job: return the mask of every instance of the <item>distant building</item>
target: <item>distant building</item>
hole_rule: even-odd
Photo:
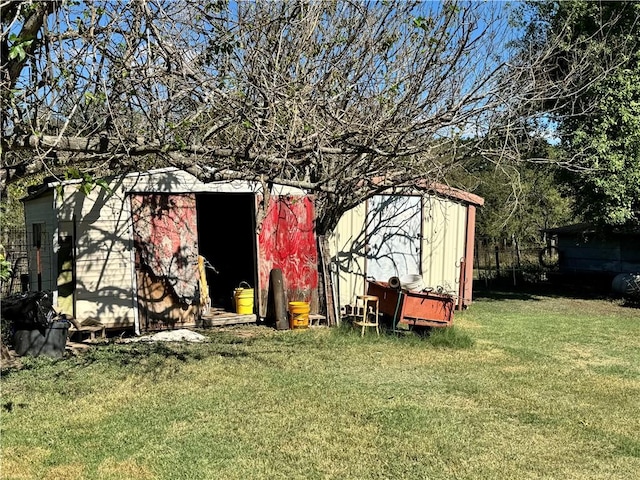
[[[549,229],[545,231],[551,245],[558,251],[558,274],[567,277],[573,276],[580,281],[584,281],[588,278],[601,280],[607,282],[620,273],[633,273],[640,272],[640,228],[605,227],[598,228],[592,224],[583,223],[573,225]]]

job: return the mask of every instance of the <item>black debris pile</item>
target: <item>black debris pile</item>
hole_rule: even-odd
[[[49,327],[53,322],[57,320],[57,314],[53,307],[53,297],[51,291],[37,291],[14,295],[7,297],[2,300],[1,311],[1,315],[4,322],[10,322],[15,329],[36,329]]]

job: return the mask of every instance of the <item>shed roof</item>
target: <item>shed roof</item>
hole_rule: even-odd
[[[399,194],[403,193],[416,195],[428,193],[478,206],[484,206],[484,198],[469,192],[424,178],[413,182],[409,182],[399,185],[390,185],[388,193],[393,194],[394,193]],[[383,176],[372,178],[372,182],[376,185],[384,186],[387,179]]]
[[[484,206],[484,198],[469,192],[458,189],[444,184],[433,182],[429,182],[425,180],[420,180],[416,185],[417,187],[442,196],[478,206]]]
[[[416,194],[429,193],[478,206],[484,205],[484,199],[478,195],[443,184],[425,179],[402,185],[390,187],[391,193],[412,192]],[[232,186],[233,191],[258,192],[262,189],[259,182],[239,180],[227,180],[203,183],[193,177],[194,187],[189,191],[204,192],[209,190],[208,185],[219,185],[223,184]],[[27,196],[22,199],[23,202],[36,198],[59,186],[79,184],[83,181],[79,179],[61,180],[48,178],[41,184],[29,188]],[[108,181],[123,177],[131,177],[161,174],[168,174],[181,171],[173,166],[144,172],[132,172],[127,174],[104,177]],[[302,190],[291,187],[282,187],[287,190],[281,194],[305,194]],[[375,177],[372,181],[376,184],[383,185],[386,177]],[[193,176],[186,172],[182,172],[187,175]],[[137,191],[134,186],[133,191]]]
[[[236,180],[220,180],[203,183],[190,173],[174,167],[168,167],[142,172],[133,172],[121,175],[114,175],[103,178],[109,183],[120,178],[132,178],[166,174],[180,174],[190,179],[188,185],[172,191],[172,193],[205,193],[213,191],[223,193],[258,193],[262,191],[262,185],[258,181]],[[41,196],[60,186],[77,185],[82,183],[81,179],[60,180],[53,178],[46,178],[41,185],[29,187],[27,196],[21,199],[24,202]],[[307,193],[298,188],[287,186],[275,185],[279,195],[303,195]],[[127,190],[132,193],[142,193],[149,192],[148,187],[138,187],[134,185]]]
[[[636,235],[640,235],[640,226],[599,226],[595,224],[587,222],[574,224],[542,230],[545,232],[552,235],[563,234],[585,234],[590,233],[615,234]]]

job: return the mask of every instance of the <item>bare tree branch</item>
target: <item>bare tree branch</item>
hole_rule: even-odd
[[[549,50],[527,52],[509,46],[514,34],[506,21],[506,10],[500,3],[442,2],[263,1],[238,3],[164,0],[86,1],[81,4],[14,1],[2,12],[2,42],[15,57],[3,56],[2,104],[2,185],[42,168],[61,173],[71,164],[116,173],[142,167],[180,166],[205,181],[239,172],[242,177],[301,186],[318,192],[319,228],[328,231],[345,210],[378,192],[381,186],[366,180],[384,176],[390,184],[428,178],[439,181],[467,158],[517,159],[535,124],[534,107],[547,100],[564,101],[577,84],[572,80],[586,72],[576,70],[560,85],[541,74],[540,66],[550,57]],[[20,42],[35,39],[20,58]],[[31,4],[27,18],[18,14]],[[25,161],[25,150],[33,156]]]

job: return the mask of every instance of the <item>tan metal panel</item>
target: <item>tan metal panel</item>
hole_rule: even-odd
[[[365,292],[365,276],[366,234],[365,222],[366,216],[366,205],[364,203],[347,212],[342,216],[329,240],[332,261],[336,267],[334,281],[340,306],[353,304],[355,296]]]
[[[367,223],[367,231],[368,241],[371,248],[367,257],[367,276],[379,281],[386,281],[392,277],[396,276],[401,278],[407,275],[420,274],[421,270],[422,195],[377,195],[368,200]]]
[[[445,292],[457,295],[459,288],[461,259],[465,256],[467,205],[461,202],[426,194],[423,198],[423,209],[421,271],[425,286],[436,288],[441,287]],[[366,267],[366,207],[364,203],[343,215],[330,240],[332,258],[338,267],[338,279],[336,283],[340,305],[353,304],[355,295],[363,293],[366,287],[365,280],[368,274]]]
[[[461,259],[465,257],[466,215],[466,205],[453,201],[433,196],[424,196],[423,227],[422,263],[423,278],[426,286],[435,288],[442,287],[446,293],[457,294],[459,285]]]

